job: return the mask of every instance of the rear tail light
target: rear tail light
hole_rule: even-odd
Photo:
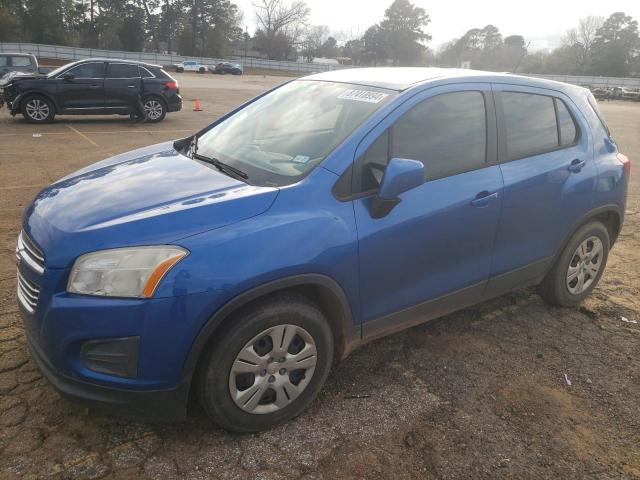
[[[174,81],[169,81],[164,83],[164,85],[169,89],[177,89],[178,87],[178,82]]]
[[[630,170],[631,166],[630,159],[625,155],[621,153],[617,153],[617,159],[621,162],[624,168],[627,178],[628,180],[630,176]]]

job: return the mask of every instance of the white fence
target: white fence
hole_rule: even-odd
[[[525,74],[524,75],[552,80],[583,86],[600,87],[619,87],[640,88],[640,78],[611,77],[589,76],[561,75],[551,75]]]
[[[178,56],[177,55],[92,49],[28,43],[0,43],[0,52],[17,52],[30,53],[40,57],[56,59],[73,60],[96,57],[137,60],[162,65],[169,65],[188,60],[197,60],[207,65],[230,60],[211,58]],[[232,59],[247,68],[252,68],[272,70],[283,70],[307,73],[340,69],[346,67],[341,65],[314,63],[275,61],[248,57]],[[640,78],[603,77],[589,76],[525,74],[530,76],[554,80],[584,86],[614,86],[636,88],[640,88]]]
[[[196,60],[205,65],[210,65],[225,61],[233,61],[241,64],[246,68],[293,71],[310,73],[345,68],[341,65],[297,62],[277,61],[247,57],[228,59],[180,56],[178,55],[93,49],[29,43],[0,43],[0,52],[17,52],[34,54],[38,57],[54,59],[77,60],[88,58],[113,58],[135,60],[161,65],[169,65],[190,60]]]

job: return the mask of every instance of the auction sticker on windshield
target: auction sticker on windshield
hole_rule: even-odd
[[[388,94],[379,92],[362,90],[352,89],[348,89],[338,96],[339,99],[343,99],[359,101],[370,103],[378,103],[388,96]]]

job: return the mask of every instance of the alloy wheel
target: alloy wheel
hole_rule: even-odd
[[[288,324],[275,326],[265,330],[248,341],[237,355],[232,365],[229,377],[229,390],[234,403],[243,411],[254,414],[272,413],[285,407],[294,401],[307,387],[313,375],[317,362],[317,349],[313,338],[306,330],[299,326]]]
[[[602,265],[603,249],[602,241],[597,236],[592,236],[580,243],[573,255],[569,264],[566,277],[566,286],[570,293],[574,295],[579,295],[589,288],[596,278]]]
[[[163,110],[163,106],[159,101],[154,99],[150,99],[145,102],[144,106],[147,117],[151,120],[156,120],[162,116]]]
[[[42,121],[46,119],[49,115],[50,111],[49,105],[44,101],[38,98],[33,98],[27,102],[26,107],[26,112],[29,117],[30,118],[36,121]]]

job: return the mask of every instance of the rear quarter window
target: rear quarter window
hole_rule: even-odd
[[[560,145],[567,146],[576,142],[578,135],[578,129],[573,118],[566,105],[562,100],[555,98],[558,118],[558,125],[560,136]]]
[[[154,78],[155,75],[149,70],[145,67],[139,66],[139,68],[140,76],[143,78]]]
[[[605,131],[608,136],[612,135],[607,124],[600,110],[596,100],[594,96],[588,91],[587,96],[588,103],[593,112],[598,119]]]

